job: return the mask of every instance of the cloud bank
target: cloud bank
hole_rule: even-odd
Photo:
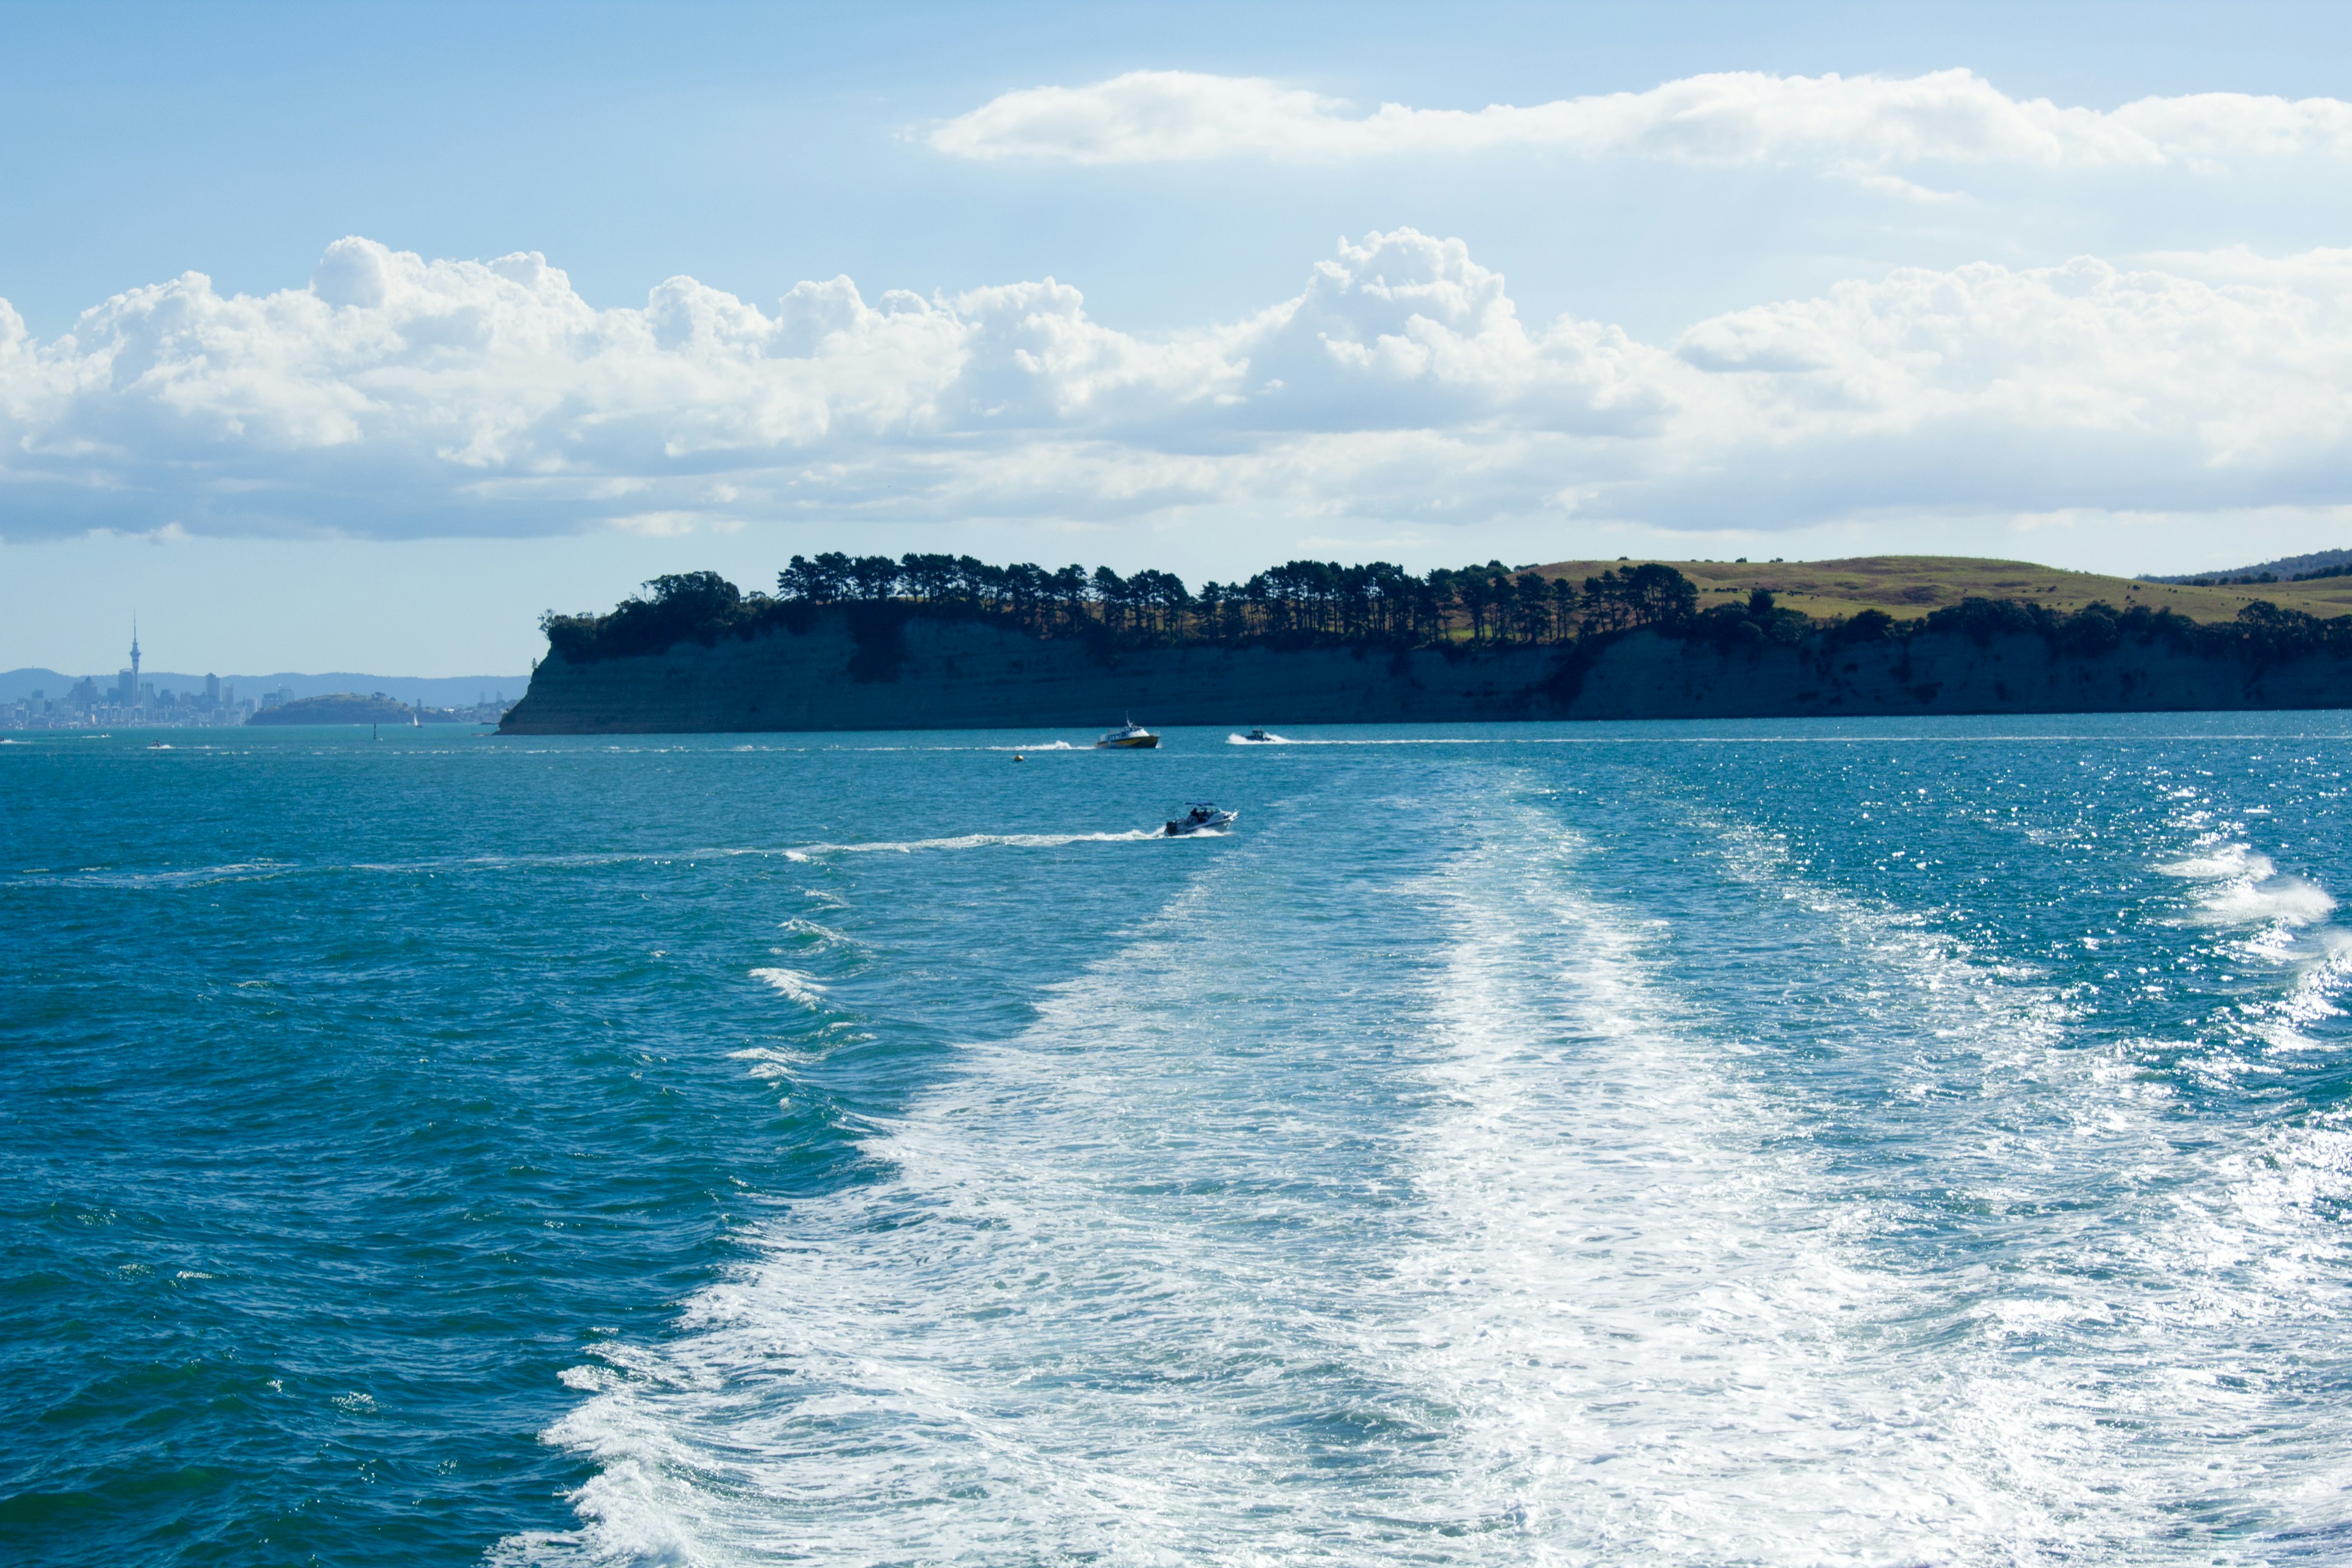
[[[330,247],[307,288],[225,298],[199,273],[113,297],[47,342],[0,302],[0,533],[19,540],[110,530],[380,537],[523,535],[613,527],[666,533],[781,520],[1120,521],[1247,515],[1423,526],[1549,516],[1696,529],[1792,527],[1894,510],[2171,511],[2352,503],[2352,251],[2167,258],[2162,270],[2126,270],[2087,258],[2054,268],[1907,270],[1710,318],[1658,344],[1573,315],[1531,325],[1464,245],[1405,229],[1340,244],[1295,294],[1241,321],[1147,338],[1092,320],[1077,289],[1050,279],[926,298],[892,290],[869,302],[848,278],[801,284],[767,310],[681,277],[659,285],[642,308],[594,310],[539,255],[434,262],[356,237]]]
[[[934,150],[971,160],[1045,159],[1096,165],[1253,158],[1295,163],[1541,147],[1589,158],[1621,157],[1724,166],[1818,163],[1843,172],[1926,162],[2077,167],[2213,165],[2237,156],[2352,155],[2352,102],[2218,93],[2142,99],[2109,111],[2011,98],[1966,68],[1903,79],[1719,72],[1678,79],[1646,91],[1586,96],[1528,107],[1492,105],[1477,110],[1428,110],[1387,103],[1365,114],[1342,100],[1260,79],[1176,71],[1136,71],[1083,88],[1050,86],[1009,92],[930,132]]]

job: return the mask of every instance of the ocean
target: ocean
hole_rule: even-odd
[[[501,739],[436,730],[24,735],[0,747],[0,903],[9,973],[0,1019],[0,1560],[40,1564],[2157,1564],[2352,1563],[2352,925],[2347,712],[1301,730],[1269,746],[1180,730],[1155,752],[1094,752],[1087,735],[979,733]],[[1229,833],[1170,840],[1157,827],[1192,799],[1239,809]]]

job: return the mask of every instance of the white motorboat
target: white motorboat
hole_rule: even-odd
[[[1244,743],[1279,743],[1283,738],[1269,733],[1261,728],[1254,728],[1245,735],[1239,737],[1240,742]]]
[[[1167,821],[1163,836],[1186,836],[1196,833],[1222,829],[1236,820],[1238,812],[1221,810],[1210,803],[1198,802],[1191,804],[1185,816]]]
[[[1130,718],[1124,727],[1107,732],[1096,743],[1097,749],[1151,749],[1159,745],[1160,736],[1143,727],[1135,724]]]

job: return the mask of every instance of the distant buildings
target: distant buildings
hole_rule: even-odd
[[[0,730],[78,730],[151,727],[188,728],[242,724],[259,709],[279,708],[296,700],[294,689],[285,686],[261,693],[258,700],[238,698],[234,683],[207,673],[199,688],[182,691],[162,689],[142,676],[141,651],[134,621],[129,662],[110,684],[101,686],[94,676],[82,676],[58,694],[37,689],[20,700],[0,700]],[[486,697],[471,708],[429,709],[415,705],[420,722],[497,723],[509,705],[503,689],[493,700]]]
[[[134,623],[129,664],[119,671],[111,687],[100,687],[93,677],[83,677],[57,697],[38,689],[21,700],[0,703],[0,730],[157,727],[184,728],[239,724],[253,711],[252,702],[237,700],[233,686],[208,673],[201,691],[161,690],[142,677],[142,655]]]

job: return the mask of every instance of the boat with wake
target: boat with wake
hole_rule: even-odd
[[[1160,740],[1159,735],[1133,722],[1130,716],[1124,727],[1107,732],[1096,743],[1096,749],[1156,749]]]
[[[1220,810],[1212,803],[1197,802],[1191,804],[1185,816],[1167,821],[1163,836],[1179,837],[1222,829],[1237,819],[1238,812]]]

